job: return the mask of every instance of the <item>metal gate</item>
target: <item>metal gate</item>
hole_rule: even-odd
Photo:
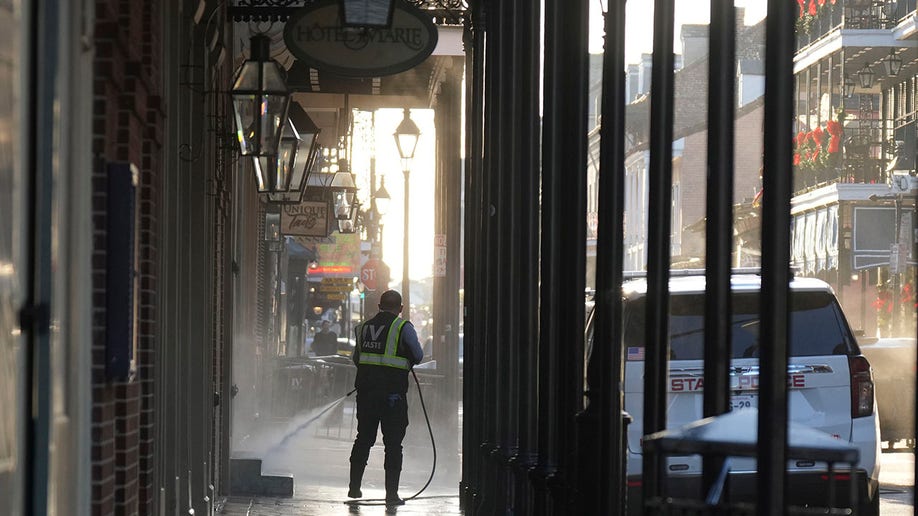
[[[574,504],[587,514],[620,514],[624,509],[622,385],[623,350],[600,346],[583,359],[587,128],[587,0],[546,0],[536,5],[523,0],[493,1],[472,1],[467,25],[465,219],[465,419],[462,500],[470,514],[563,514]],[[787,397],[784,378],[787,365],[790,200],[792,171],[793,68],[796,4],[770,0],[766,24],[762,221],[762,344],[758,436],[758,514],[781,514],[784,510]],[[710,29],[706,230],[706,323],[704,413],[711,416],[727,412],[729,323],[715,316],[729,311],[733,215],[736,17],[733,1],[712,0]],[[610,0],[606,11],[596,228],[595,341],[621,341],[625,192],[625,102],[624,61],[625,2]],[[647,339],[667,343],[672,221],[674,82],[674,0],[655,0],[650,116],[647,230]],[[666,428],[667,347],[648,348],[645,360],[644,430],[649,433]],[[660,473],[652,460],[645,459],[643,495],[648,502],[660,493]],[[705,463],[705,482],[713,482],[718,463],[713,457]]]

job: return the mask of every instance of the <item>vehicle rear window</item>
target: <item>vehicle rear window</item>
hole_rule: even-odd
[[[792,292],[791,297],[791,316],[789,321],[791,337],[789,352],[791,356],[803,356],[848,354],[852,347],[838,306],[833,295],[823,292]],[[671,342],[670,360],[702,360],[704,351],[704,294],[681,294],[671,296],[670,338]],[[733,297],[732,338],[732,358],[758,357],[760,317],[759,312],[759,293],[735,293]],[[624,316],[625,328],[624,337],[628,360],[642,360],[645,335],[644,322],[645,300],[641,298],[626,303]]]

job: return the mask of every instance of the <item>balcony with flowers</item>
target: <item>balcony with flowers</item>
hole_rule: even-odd
[[[797,193],[835,182],[849,182],[848,174],[844,173],[843,152],[843,112],[839,111],[834,120],[829,120],[811,130],[798,132],[794,139],[794,149],[793,162],[795,169],[794,186]]]
[[[837,183],[849,183],[872,184],[885,183],[887,178],[885,168],[892,151],[889,147],[891,141],[883,142],[877,119],[848,119],[844,109],[835,110],[832,118],[810,130],[800,130],[794,138],[794,194],[799,195],[818,188]]]
[[[890,29],[896,24],[901,6],[892,0],[795,0],[798,7],[798,14],[796,23],[797,33],[797,50],[799,51],[838,29]]]

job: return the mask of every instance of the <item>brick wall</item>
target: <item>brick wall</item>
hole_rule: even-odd
[[[160,41],[159,1],[101,0],[96,2],[95,51],[93,94],[93,135],[92,152],[97,159],[93,177],[93,346],[92,509],[94,515],[130,515],[151,513],[153,496],[154,354],[157,328],[158,222],[162,136]],[[140,171],[138,190],[139,227],[135,229],[139,244],[138,340],[135,380],[128,382],[107,382],[105,375],[106,301],[106,162],[132,162]]]
[[[706,194],[707,130],[700,130],[685,137],[685,152],[681,161],[682,223],[682,256],[704,256],[705,246],[703,233],[687,231],[683,227],[696,223],[705,216],[706,206]],[[760,169],[762,163],[763,143],[763,110],[762,97],[737,110],[735,128],[735,155],[734,202],[738,203],[746,199],[751,199],[756,191],[761,188]]]

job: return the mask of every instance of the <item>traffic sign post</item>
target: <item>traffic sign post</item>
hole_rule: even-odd
[[[364,285],[367,292],[375,292],[387,289],[389,279],[388,277],[389,273],[388,266],[380,260],[375,258],[371,258],[365,262],[361,269],[360,280]]]
[[[360,279],[363,283],[367,291],[374,292],[378,289],[377,274],[378,260],[374,259],[370,259],[365,263],[361,269]]]

